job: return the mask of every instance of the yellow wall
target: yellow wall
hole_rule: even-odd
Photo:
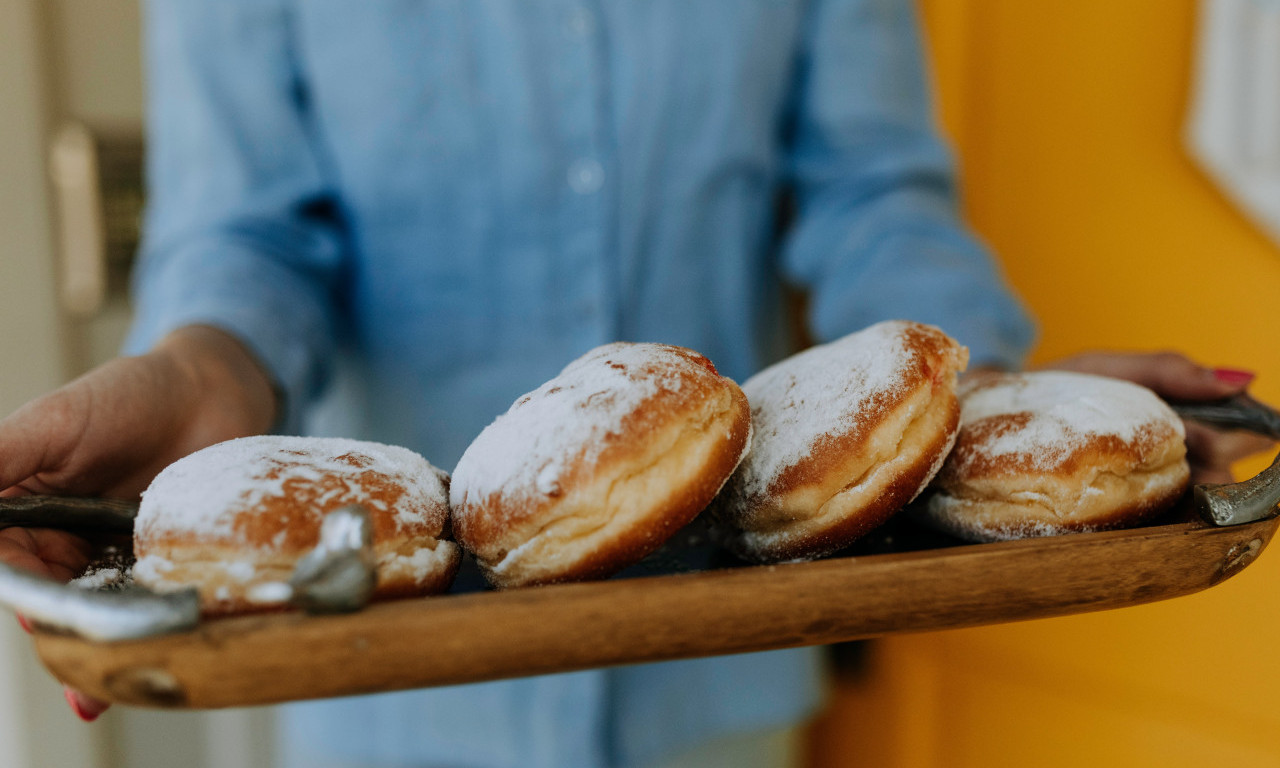
[[[1192,0],[923,0],[945,122],[962,162],[967,215],[1000,255],[1008,275],[1041,321],[1041,340],[1032,359],[1042,361],[1088,348],[1176,348],[1210,364],[1257,370],[1256,395],[1280,404],[1280,249],[1247,222],[1196,168],[1181,147],[1196,17]],[[1269,552],[1240,576],[1204,593],[1158,604],[1085,616],[891,639],[875,645],[867,679],[840,686],[835,707],[817,731],[815,762],[821,766],[953,767],[1118,765],[1169,768],[1218,765],[1280,767],[1280,552]]]
[[[1262,372],[1258,391],[1280,400],[1280,348],[1269,337],[1280,331],[1280,249],[1261,235],[1214,188],[1183,151],[1180,138],[1186,106],[1195,23],[1194,3],[1186,0],[930,0],[925,3],[948,130],[956,137],[970,219],[1001,255],[1011,279],[1039,316],[1043,330],[1037,361],[1093,346],[1181,348],[1211,363],[1247,366]]]

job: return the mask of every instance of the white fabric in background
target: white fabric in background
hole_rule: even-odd
[[[1240,208],[1275,242],[1280,245],[1280,0],[1201,0],[1198,36],[1190,113],[1186,137],[1188,150],[1201,167]]]

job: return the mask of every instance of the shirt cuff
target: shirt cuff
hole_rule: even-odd
[[[274,432],[298,433],[305,407],[324,386],[332,327],[322,289],[311,277],[286,264],[230,242],[189,248],[161,259],[144,259],[135,280],[136,318],[123,350],[128,354],[139,354],[151,350],[160,339],[179,328],[195,325],[213,326],[237,338],[264,368],[279,398],[279,413]]]

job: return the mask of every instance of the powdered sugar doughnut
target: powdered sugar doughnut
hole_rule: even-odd
[[[1142,522],[1166,508],[1184,492],[1189,478],[1182,420],[1150,390],[1125,381],[1077,373],[1046,371],[1031,373],[984,376],[966,384],[961,390],[962,424],[956,447],[937,479],[936,488],[924,514],[934,525],[967,540],[986,541],[1123,527]]]
[[[960,413],[954,392],[957,373],[967,365],[968,351],[935,327],[904,321],[888,321],[785,359],[748,380],[743,388],[751,404],[755,435],[753,448],[713,506],[719,520],[729,531],[727,546],[750,560],[769,561],[815,557],[838,550],[879,524],[914,498],[937,472],[954,439]]]
[[[257,436],[223,442],[192,454],[163,469],[144,493],[135,525],[135,581],[160,592],[194,585],[199,590],[203,612],[214,614],[278,607],[288,591],[282,589],[299,559],[316,545],[324,514],[354,502],[362,505],[370,512],[377,569],[376,598],[442,592],[452,580],[460,559],[460,549],[448,536],[447,475],[410,450],[376,443],[332,438]]]
[[[605,577],[643,558],[704,509],[739,462],[749,443],[750,423],[747,402],[740,389],[699,353],[680,347],[647,343],[616,343],[599,347],[571,363],[555,378],[517,400],[508,411],[486,428],[466,450],[454,472],[450,496],[458,541],[473,553],[492,584],[503,587]]]

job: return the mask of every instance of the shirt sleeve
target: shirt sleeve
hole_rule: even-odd
[[[936,324],[971,349],[971,365],[1019,366],[1034,337],[1030,318],[1005,284],[989,254],[958,219],[952,161],[934,128],[913,1],[907,0],[816,0],[808,21],[805,48],[797,70],[797,95],[789,131],[789,175],[795,191],[796,219],[783,246],[783,274],[810,291],[812,331],[824,341],[885,319],[900,318]]]
[[[292,57],[288,11],[273,0],[150,0],[146,5],[149,103],[148,126],[148,209],[139,264],[134,276],[135,319],[125,352],[142,353],[172,329],[195,324],[215,326],[239,338],[266,368],[284,399],[283,430],[295,430],[303,404],[317,393],[323,382],[333,337],[334,285],[343,264],[344,238],[306,109],[306,94]]]

